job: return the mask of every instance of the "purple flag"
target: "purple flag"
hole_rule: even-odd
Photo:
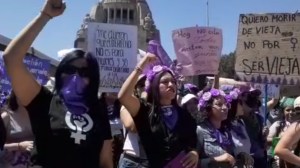
[[[155,40],[150,40],[148,44],[147,52],[151,53],[157,56],[158,57],[158,61],[157,62],[152,64],[145,68],[144,73],[147,73],[153,66],[158,65],[164,65],[168,67],[170,67],[172,63],[172,61],[170,57],[169,57],[167,53],[159,42]]]

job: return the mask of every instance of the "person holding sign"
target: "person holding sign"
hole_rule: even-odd
[[[99,67],[95,58],[89,53],[84,52],[80,49],[75,49],[66,54],[58,66],[55,75],[55,87],[54,92],[50,92],[47,88],[41,86],[27,69],[23,62],[25,54],[39,33],[48,22],[53,18],[62,14],[67,6],[60,0],[47,0],[39,15],[7,46],[3,56],[7,72],[11,80],[13,90],[21,104],[25,106],[28,112],[30,118],[32,130],[35,137],[35,142],[31,157],[32,167],[55,168],[65,168],[69,167],[76,168],[113,168],[112,160],[111,135],[107,112],[98,99],[99,75]]]
[[[148,53],[140,62],[124,83],[120,91],[118,96],[121,103],[126,108],[133,118],[136,128],[142,144],[144,147],[150,166],[154,168],[173,167],[179,168],[183,167],[185,168],[190,167],[194,168],[197,167],[199,157],[196,148],[196,123],[188,113],[188,112],[179,107],[176,97],[177,85],[172,70],[165,66],[158,65],[153,67],[147,74],[146,85],[147,97],[147,101],[144,101],[134,96],[134,88],[138,79],[138,77],[143,71],[144,67],[156,61],[157,57],[152,54]]]

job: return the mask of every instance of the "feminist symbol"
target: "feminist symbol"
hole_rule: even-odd
[[[92,129],[93,125],[93,121],[89,115],[85,113],[85,114],[80,115],[76,115],[69,112],[67,112],[65,118],[66,123],[68,127],[72,130],[73,130],[71,134],[71,138],[74,138],[76,144],[80,144],[81,142],[81,140],[86,140],[86,133]],[[74,131],[76,132],[73,132]]]
[[[294,49],[292,50],[295,51],[296,45],[298,42],[297,38],[291,38],[290,41],[291,42],[293,46],[290,48]]]

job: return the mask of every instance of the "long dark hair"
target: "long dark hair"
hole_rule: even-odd
[[[155,75],[154,79],[151,83],[149,91],[147,97],[147,102],[151,103],[154,107],[158,107],[158,109],[161,105],[160,104],[160,97],[159,86],[161,77],[167,73],[171,74],[171,75],[175,80],[175,78],[172,72],[170,71],[162,71]],[[173,99],[171,104],[176,107],[179,107],[177,102],[176,95],[174,99]]]
[[[66,66],[68,66],[71,62],[75,60],[84,58],[87,62],[88,70],[88,77],[90,81],[88,86],[87,89],[87,96],[86,94],[87,99],[87,103],[91,106],[96,103],[98,102],[98,90],[100,81],[99,66],[97,62],[97,60],[92,54],[88,52],[83,52],[85,51],[79,49],[71,52],[66,55],[62,60],[58,66],[55,75],[55,92],[59,93],[62,88],[63,84],[63,81],[61,77],[64,72],[65,65]]]
[[[13,112],[17,112],[16,111],[19,107],[19,105],[17,101],[17,98],[14,92],[12,90],[7,100],[7,108]]]
[[[239,102],[240,103],[242,103],[242,101],[238,99],[234,99],[236,100],[232,100],[230,109],[228,111],[227,119],[223,121],[222,120],[221,128],[224,129],[231,129],[232,125],[232,120],[233,122],[236,118],[236,116]]]
[[[6,141],[6,131],[4,123],[2,119],[2,117],[0,117],[0,149],[3,150],[3,147]]]

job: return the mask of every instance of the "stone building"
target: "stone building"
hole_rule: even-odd
[[[99,2],[94,6],[93,6],[89,14],[86,15],[84,19],[80,29],[78,30],[76,39],[74,45],[76,47],[86,49],[87,47],[87,22],[94,22],[116,24],[121,24],[136,25],[138,28],[138,48],[146,51],[147,45],[147,40],[152,39],[160,40],[159,30],[156,27],[152,15],[151,11],[146,1],[147,0],[104,0]]]

